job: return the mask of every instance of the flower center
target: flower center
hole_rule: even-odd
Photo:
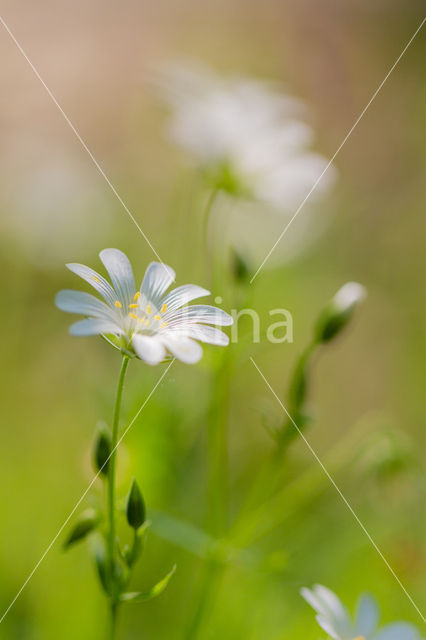
[[[164,321],[162,316],[167,310],[167,304],[163,304],[160,311],[156,308],[148,301],[143,299],[140,292],[136,292],[133,298],[133,302],[129,306],[128,316],[131,320],[130,329],[132,333],[146,329],[153,331],[166,327],[168,323]],[[118,300],[115,304],[117,305]]]
[[[364,640],[366,639],[362,636],[357,636],[357,637],[353,639],[355,640]]]

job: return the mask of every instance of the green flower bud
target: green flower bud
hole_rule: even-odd
[[[247,262],[240,253],[233,249],[232,250],[231,261],[231,266],[234,278],[237,282],[246,282],[249,278],[252,272]]]
[[[328,342],[337,336],[349,322],[356,308],[366,297],[366,290],[361,284],[354,282],[348,282],[338,291],[327,306],[320,315],[315,330],[315,337],[318,342]]]
[[[126,512],[128,524],[135,529],[138,529],[145,522],[146,512],[144,501],[141,492],[134,478],[127,500]]]
[[[75,524],[64,543],[63,548],[65,549],[82,540],[96,528],[99,518],[93,509],[88,509],[79,516]]]
[[[111,453],[111,435],[104,422],[99,425],[94,445],[93,460],[95,470],[106,476],[108,474],[109,460]]]

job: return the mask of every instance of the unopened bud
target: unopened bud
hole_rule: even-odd
[[[131,488],[127,500],[126,512],[128,524],[133,528],[137,530],[145,522],[146,512],[144,501],[139,488],[135,480],[133,479]]]
[[[318,320],[315,330],[315,337],[318,342],[328,342],[339,334],[349,322],[358,304],[364,300],[366,296],[366,290],[361,284],[354,282],[348,282],[338,291],[321,314]]]
[[[251,270],[248,263],[244,257],[237,251],[233,248],[231,258],[232,262],[231,263],[232,270],[235,280],[242,283],[248,280],[251,274]]]
[[[109,459],[111,454],[111,436],[109,431],[105,424],[101,423],[98,429],[94,446],[93,460],[95,469],[98,472],[104,475],[108,474]]]

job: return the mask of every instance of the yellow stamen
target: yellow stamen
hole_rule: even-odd
[[[140,318],[137,318],[138,323],[142,323],[144,322],[144,318],[138,317]]]
[[[354,640],[364,640],[366,639],[362,636],[357,636],[359,637],[354,638]]]
[[[117,300],[118,301],[114,301],[116,302],[114,303],[117,308],[121,309],[122,307],[122,306],[121,302]]]
[[[137,320],[138,318],[138,316],[134,313],[129,313],[129,316],[134,319]]]
[[[165,313],[167,311],[167,307],[168,308],[166,303],[165,302],[162,306],[161,311],[161,313]]]
[[[129,308],[133,309],[137,309],[139,305],[136,303],[132,304],[129,304]]]
[[[102,282],[101,281],[100,278],[96,276],[92,276],[92,280],[98,283]]]
[[[168,322],[166,321],[164,321],[160,326],[160,328],[164,328],[168,326]]]
[[[148,305],[146,308],[146,310],[147,314],[151,314],[151,305]]]
[[[147,318],[145,321],[146,326],[149,326],[150,322],[151,321]]]
[[[158,314],[154,316],[154,319],[157,320],[161,320],[161,315],[158,315]]]
[[[137,301],[141,295],[140,291],[136,292],[133,299],[135,300],[133,301]]]

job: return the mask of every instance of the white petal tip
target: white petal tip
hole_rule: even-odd
[[[340,288],[334,297],[334,301],[337,307],[344,309],[353,305],[361,302],[365,299],[367,295],[367,291],[364,286],[357,282],[348,282]]]

